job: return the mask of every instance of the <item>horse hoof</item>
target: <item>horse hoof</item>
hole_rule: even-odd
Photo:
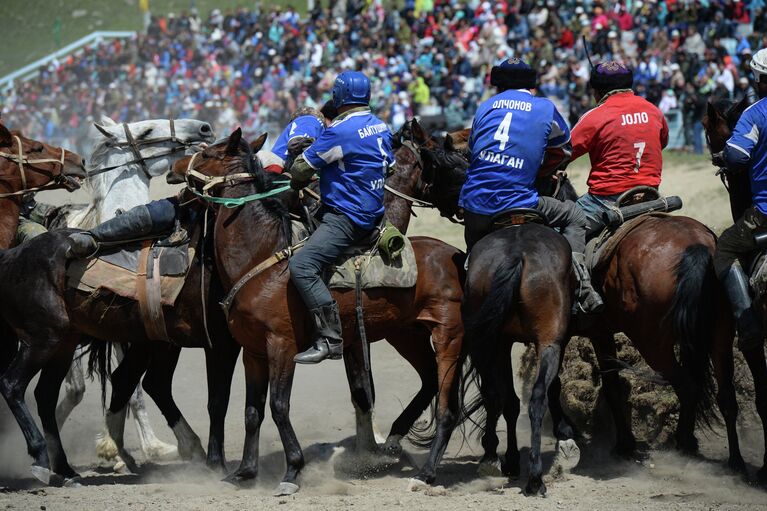
[[[496,460],[492,461],[481,461],[477,470],[478,475],[481,477],[502,477],[503,473],[500,460]]]
[[[223,479],[221,480],[224,482],[232,485],[238,488],[249,488],[255,486],[256,480],[255,474],[249,474],[234,472],[236,473],[231,474]]]
[[[408,492],[418,492],[423,490],[429,487],[430,485],[424,481],[416,478],[410,478],[408,482],[407,489]]]
[[[277,487],[273,495],[277,497],[282,496],[286,496],[296,494],[299,490],[299,486],[293,483],[282,481]]]
[[[557,442],[555,464],[560,466],[563,470],[567,471],[571,470],[577,466],[580,460],[581,452],[576,442],[572,439],[567,439],[565,440],[561,440]]]
[[[79,476],[75,476],[70,478],[65,478],[63,483],[63,487],[70,488],[77,488],[82,487],[81,481],[81,477]]]
[[[757,479],[761,485],[763,485],[767,486],[767,465],[766,465],[759,470],[758,469],[757,475]]]
[[[169,461],[178,457],[179,453],[177,446],[163,442],[159,440],[143,449],[146,460],[159,461]]]
[[[49,485],[52,473],[49,469],[35,465],[32,465],[30,469],[33,476],[45,485]]]
[[[745,462],[742,458],[738,458],[734,459],[730,458],[727,464],[729,469],[735,473],[740,474],[747,474],[747,471]]]
[[[107,434],[100,433],[97,437],[96,444],[96,450],[97,456],[108,461],[117,458],[119,455],[119,450],[112,437]]]
[[[400,437],[390,436],[383,445],[382,450],[384,454],[398,458],[402,455],[403,450],[402,446],[400,442]]]
[[[547,489],[541,478],[534,478],[529,480],[526,486],[525,491],[525,496],[538,496],[545,497],[546,495]]]

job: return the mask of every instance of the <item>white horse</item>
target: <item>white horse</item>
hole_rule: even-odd
[[[175,120],[149,120],[119,125],[105,116],[101,122],[93,124],[99,134],[94,143],[90,164],[91,170],[83,188],[90,191],[91,204],[66,206],[54,224],[74,228],[89,229],[135,206],[150,202],[150,178],[166,174],[174,162],[200,144],[213,142],[213,131],[208,123],[191,119]],[[129,404],[134,417],[143,453],[147,459],[164,459],[177,455],[177,447],[160,441],[156,436],[149,422],[141,388],[137,386]],[[64,383],[64,395],[55,412],[58,424],[61,428],[75,406],[81,402],[85,391],[85,379],[80,361],[77,357]],[[97,454],[107,459],[117,459],[117,449],[112,438],[102,433],[97,442]],[[116,349],[118,360],[122,360],[122,352],[117,344]],[[116,470],[124,466],[119,459]],[[122,413],[124,422],[128,407]]]

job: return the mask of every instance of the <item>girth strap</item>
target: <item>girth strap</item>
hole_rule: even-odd
[[[161,289],[160,258],[155,256],[151,241],[144,241],[139,256],[139,264],[136,279],[136,291],[140,312],[147,335],[151,340],[169,341],[164,318],[161,301]]]

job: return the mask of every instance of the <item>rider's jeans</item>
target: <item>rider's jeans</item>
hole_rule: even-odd
[[[361,228],[343,214],[335,211],[328,211],[323,214],[321,223],[302,248],[295,253],[289,261],[290,277],[307,307],[313,309],[328,305],[334,301],[326,284],[322,279],[322,275],[326,268],[334,264],[346,250],[370,234],[371,230]]]
[[[724,231],[718,240],[713,262],[716,275],[721,278],[725,275],[735,260],[756,250],[757,246],[753,238],[756,231],[767,228],[767,216],[760,211],[755,206],[751,206],[735,224]]]
[[[578,199],[576,203],[586,215],[589,223],[587,237],[588,238],[600,233],[604,229],[605,225],[602,219],[602,214],[613,206],[620,194],[600,196],[587,193]]]

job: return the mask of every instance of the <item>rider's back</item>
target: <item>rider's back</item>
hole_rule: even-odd
[[[602,103],[585,114],[572,130],[573,159],[588,152],[593,166],[588,180],[589,192],[595,195],[612,195],[621,193],[636,186],[659,186],[661,180],[662,162],[662,150],[668,142],[668,127],[662,112],[650,102],[628,91],[611,95]]]

